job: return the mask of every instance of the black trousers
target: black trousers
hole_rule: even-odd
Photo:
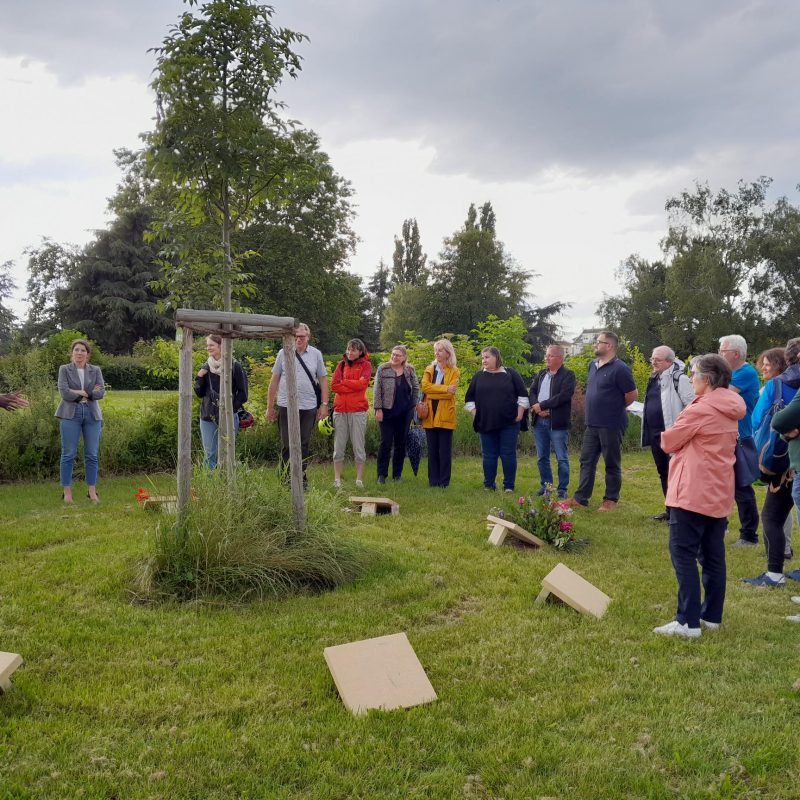
[[[406,455],[406,439],[414,409],[412,408],[405,413],[379,423],[381,438],[378,454],[377,465],[377,472],[379,479],[388,477],[390,454],[392,463],[392,478],[400,479]]]
[[[300,410],[299,415],[301,439],[301,446],[303,477],[303,484],[307,484],[306,470],[310,455],[310,440],[317,417],[317,409]],[[289,455],[288,408],[278,406],[278,424],[282,447],[280,463],[281,469],[286,469],[288,475]]]
[[[624,433],[624,429],[593,427],[587,427],[584,434],[580,459],[580,476],[578,488],[574,494],[575,500],[586,506],[592,495],[595,481],[596,469],[601,453],[605,463],[605,487],[604,500],[619,501],[622,480],[621,457],[621,446]]]
[[[430,487],[448,487],[451,478],[453,430],[441,428],[426,429],[428,456],[428,478]]]
[[[758,536],[757,534],[759,522],[759,514],[754,490],[751,485],[743,489],[736,488],[735,493],[735,499],[737,506],[740,523],[740,538],[753,542],[758,542]]]
[[[768,486],[765,500],[761,515],[767,555],[767,568],[769,572],[783,573],[784,569],[785,540],[784,525],[786,519],[792,511],[794,504],[792,496],[792,480],[783,484],[774,492],[773,487]]]
[[[670,461],[669,455],[662,450],[656,439],[651,442],[651,450],[653,458],[660,480],[663,494],[666,498],[668,483],[669,460]],[[660,439],[660,435],[656,438]]]
[[[670,511],[669,534],[669,549],[678,584],[678,599],[676,620],[693,628],[699,627],[701,618],[711,623],[721,623],[726,587],[726,571],[724,537],[727,522],[726,518],[715,518],[683,509],[672,507]],[[698,559],[702,565],[702,585],[705,594],[701,604],[701,582],[698,572]]]

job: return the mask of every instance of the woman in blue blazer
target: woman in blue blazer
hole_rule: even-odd
[[[83,433],[84,447],[85,480],[88,486],[88,497],[95,503],[99,501],[96,490],[99,444],[102,427],[102,414],[98,402],[105,394],[105,385],[100,368],[89,363],[91,347],[85,339],[76,339],[71,343],[71,362],[59,368],[58,385],[61,401],[55,415],[60,421],[62,447],[60,465],[60,475],[64,503],[73,503],[72,488],[73,468],[80,438]]]

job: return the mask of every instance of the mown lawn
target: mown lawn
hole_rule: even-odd
[[[133,605],[125,587],[137,558],[145,551],[156,519],[137,508],[132,496],[140,484],[170,490],[173,478],[136,476],[100,481],[101,507],[83,501],[64,509],[55,484],[0,486],[0,650],[20,652],[26,660],[0,704],[0,798],[677,798],[798,798],[800,778],[799,626],[785,621],[791,590],[754,589],[738,580],[764,571],[764,549],[730,552],[728,595],[723,629],[691,642],[654,637],[651,628],[673,617],[676,585],[666,549],[667,527],[646,519],[662,507],[655,472],[648,454],[626,455],[622,505],[615,514],[577,513],[578,534],[592,539],[587,552],[573,555],[487,546],[484,514],[501,497],[481,491],[479,459],[458,459],[453,487],[445,492],[429,489],[421,475],[377,493],[371,464],[367,491],[391,496],[401,503],[400,517],[344,518],[344,533],[366,543],[376,558],[369,573],[355,585],[332,593],[264,602],[243,608]],[[433,705],[354,718],[342,706],[322,655],[323,647],[405,630],[440,698]],[[600,622],[558,605],[533,606],[541,578],[561,560],[613,597],[608,613]],[[312,469],[312,484],[328,488],[333,474],[329,464]],[[521,489],[532,486],[535,464],[529,456],[520,462]],[[352,468],[344,475],[353,491]]]

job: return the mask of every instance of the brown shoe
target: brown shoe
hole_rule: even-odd
[[[617,506],[617,502],[610,500],[604,500],[598,509],[598,512],[608,512],[614,510]]]
[[[585,508],[585,506],[578,501],[573,497],[567,499],[562,501],[567,506],[571,508]]]

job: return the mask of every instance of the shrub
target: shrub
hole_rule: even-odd
[[[157,525],[150,554],[140,564],[132,585],[136,595],[144,599],[191,601],[207,599],[221,599],[241,602],[306,590],[327,590],[352,581],[361,574],[366,564],[366,551],[349,537],[340,536],[346,526],[337,499],[326,493],[312,491],[306,494],[307,527],[301,531],[294,526],[290,493],[278,480],[259,471],[238,467],[234,486],[228,486],[220,473],[204,471],[197,475],[193,485],[198,497],[192,502],[182,529],[166,521]]]
[[[131,356],[107,356],[105,364],[102,368],[104,379],[108,387],[118,390],[177,390],[178,386],[177,378],[167,375],[156,375],[151,373],[145,364],[139,358]]]

